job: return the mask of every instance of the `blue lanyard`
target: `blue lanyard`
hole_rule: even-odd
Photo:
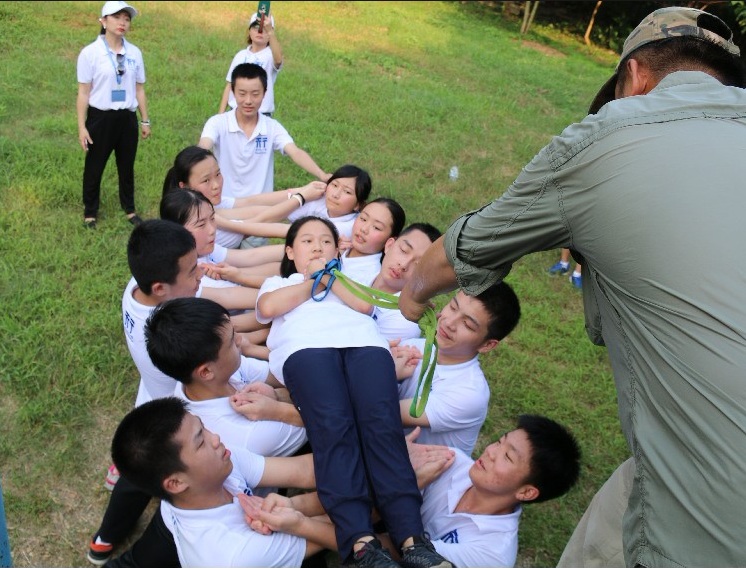
[[[121,86],[122,75],[119,74],[117,68],[116,64],[114,60],[113,53],[109,47],[103,36],[100,36],[104,44],[111,63],[114,70],[114,72],[118,86]],[[125,52],[126,54],[126,49],[123,38],[123,47],[125,47]],[[126,56],[124,64],[126,69]]]

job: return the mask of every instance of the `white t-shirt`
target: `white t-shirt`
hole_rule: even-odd
[[[424,527],[433,539],[433,543],[437,552],[460,568],[512,567],[516,560],[518,545],[518,533],[519,521],[522,510],[519,506],[514,512],[506,515],[485,515],[462,513],[454,513],[455,509],[467,489],[472,485],[469,475],[469,470],[474,462],[467,456],[457,450],[454,464],[424,490],[421,511]]]
[[[469,361],[453,365],[436,365],[432,386],[425,410],[430,426],[422,428],[418,441],[424,444],[437,444],[458,448],[469,456],[473,452],[480,430],[487,415],[490,394],[490,390],[479,363],[478,357],[476,356]],[[421,361],[410,378],[406,379],[399,384],[399,400],[414,398],[421,367]],[[414,345],[423,352],[426,339],[414,339],[401,342],[402,345]]]
[[[144,327],[147,319],[155,308],[141,304],[135,300],[133,294],[137,286],[135,279],[131,278],[125,289],[122,300],[123,327],[130,354],[140,374],[140,380],[135,407],[151,400],[173,395],[177,381],[158,370],[152,362],[147,351],[144,333]]]
[[[346,276],[359,283],[369,286],[381,271],[381,263],[382,253],[373,254],[349,258],[349,251],[345,251],[341,256],[341,270]]]
[[[77,77],[78,83],[91,84],[91,89],[89,97],[89,106],[102,110],[125,110],[135,111],[138,106],[136,95],[136,83],[144,84],[146,80],[142,52],[134,45],[123,39],[123,48],[125,72],[119,77],[116,71],[117,65],[116,54],[110,50],[103,37],[99,36],[95,41],[82,49],[77,59]],[[121,90],[125,92],[124,100],[115,102],[111,101],[113,90]]]
[[[292,138],[281,124],[272,118],[259,114],[257,124],[251,135],[247,136],[238,124],[235,110],[212,116],[208,119],[201,134],[201,138],[210,138],[214,143],[213,151],[218,160],[221,172],[224,178],[224,191],[227,197],[244,197],[273,191],[274,152],[278,151],[284,154],[284,147],[294,142]]]
[[[241,233],[234,232],[218,228],[216,234],[216,246],[219,245],[228,249],[234,249],[238,248],[245,235]],[[217,209],[230,209],[235,207],[235,198],[222,196],[220,203],[214,207]],[[234,220],[232,221],[240,222],[240,220]]]
[[[268,46],[258,52],[254,53],[248,47],[238,52],[234,57],[229,68],[226,78],[227,83],[231,83],[232,75],[233,71],[237,65],[245,63],[252,63],[260,66],[267,72],[267,88],[265,96],[259,109],[260,113],[273,113],[275,109],[274,94],[274,86],[278,74],[283,66],[275,67],[274,60],[270,47]],[[235,97],[231,89],[229,96],[228,103],[230,109],[234,109],[236,105]]]
[[[206,263],[215,264],[225,261],[227,254],[227,250],[225,247],[215,243],[213,252],[205,256],[198,258],[198,264]],[[209,288],[223,288],[240,286],[239,284],[226,280],[216,280],[204,274],[201,281],[201,286]]]
[[[399,309],[390,309],[382,308],[375,306],[373,316],[377,323],[380,332],[388,341],[415,339],[421,337],[421,330],[418,324],[405,318]],[[395,295],[399,296],[400,292]]]
[[[173,535],[182,568],[211,567],[263,568],[272,567],[284,568],[300,566],[304,558],[306,547],[305,539],[279,532],[263,535],[253,531],[247,524],[238,500],[235,496],[232,503],[211,509],[191,510],[180,509],[162,499],[160,506],[160,513],[166,526]],[[253,489],[260,481],[264,471],[265,458],[237,448],[232,450],[233,470],[224,483],[224,487],[232,494],[244,493],[251,495]]]
[[[185,396],[183,384],[178,383],[173,395],[188,401],[190,411],[201,419],[207,428],[220,436],[224,444],[230,449],[241,448],[263,456],[291,456],[307,442],[305,428],[270,420],[253,421],[233,410],[227,397],[201,401],[192,401]],[[263,383],[266,379],[269,371],[268,362],[242,357],[242,366],[231,379],[231,385],[238,390],[248,383],[258,381]]]
[[[322,198],[309,202],[290,213],[287,218],[292,222],[304,216],[315,216],[330,220],[337,229],[339,236],[347,239],[351,239],[353,224],[360,212],[354,211],[346,215],[330,218],[326,204],[326,200]]]
[[[387,342],[379,332],[375,322],[371,316],[360,313],[349,307],[331,291],[323,301],[317,302],[310,298],[300,305],[286,313],[273,319],[264,317],[259,307],[259,299],[264,293],[304,282],[303,274],[296,273],[287,278],[273,276],[266,279],[258,293],[256,317],[260,323],[272,323],[266,344],[270,350],[269,359],[270,370],[277,379],[284,384],[283,367],[287,358],[297,351],[307,348],[338,348],[367,346],[389,348]]]

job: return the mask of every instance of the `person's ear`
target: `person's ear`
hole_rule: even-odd
[[[390,249],[394,244],[396,240],[397,239],[393,237],[389,237],[385,243],[384,248],[384,254],[388,254],[388,253]]]
[[[290,260],[294,260],[294,256],[292,247],[290,246],[286,246],[285,249],[285,253],[288,259]]]
[[[165,297],[168,292],[168,284],[161,282],[156,282],[151,285],[151,296],[161,297]]]
[[[499,344],[499,340],[495,339],[487,339],[477,350],[478,353],[483,354],[488,352],[495,348]]]
[[[204,382],[212,379],[214,375],[209,363],[203,363],[196,368],[192,374],[196,378],[200,381]]]
[[[648,68],[636,59],[631,57],[625,62],[626,72],[626,79],[622,87],[622,91],[616,98],[622,98],[630,96],[643,95],[650,91],[655,86],[655,82],[652,80],[652,76]]]
[[[533,485],[527,484],[520,487],[516,493],[516,499],[521,502],[528,502],[533,501],[539,497],[539,492],[538,488]]]
[[[188,478],[184,472],[180,472],[169,475],[162,483],[162,486],[165,491],[171,495],[177,495],[186,491],[189,487]]]

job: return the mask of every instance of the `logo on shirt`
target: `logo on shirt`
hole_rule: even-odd
[[[454,543],[454,544],[459,542],[458,537],[458,530],[456,529],[452,531],[451,531],[440,537],[439,541],[440,540],[447,543]]]
[[[126,310],[123,317],[123,323],[126,333],[131,336],[135,323],[135,322]]]
[[[268,137],[260,135],[255,139],[255,154],[263,154],[267,152]]]

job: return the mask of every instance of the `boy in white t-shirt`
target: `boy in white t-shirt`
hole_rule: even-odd
[[[420,438],[423,443],[456,447],[470,457],[487,414],[490,391],[477,357],[494,349],[516,326],[520,317],[519,299],[504,281],[491,287],[475,298],[459,291],[441,311],[438,320],[436,337],[439,349],[431,390],[424,413],[419,417],[410,416],[410,408],[417,389],[421,362],[414,368],[411,376],[399,384],[399,395],[402,421],[405,428],[422,427]],[[400,346],[415,346],[421,354],[424,347],[425,339],[413,339],[401,342]]]
[[[573,487],[579,476],[581,452],[576,440],[565,427],[546,417],[534,415],[520,415],[516,428],[486,448],[482,455],[474,461],[457,450],[455,463],[424,489],[421,512],[426,530],[432,535],[435,550],[460,568],[479,568],[487,566],[513,566],[517,556],[519,520],[523,504],[543,502],[563,495]]]
[[[418,434],[414,431],[408,438],[408,452],[424,496],[421,511],[425,529],[431,536],[436,551],[458,568],[511,567],[515,564],[518,546],[518,528],[523,505],[551,500],[567,493],[579,478],[581,453],[578,443],[568,429],[547,417],[536,415],[520,415],[515,428],[487,447],[480,457],[474,460],[452,447],[450,457],[446,458],[437,449],[448,450],[442,446],[423,446],[411,442]],[[294,501],[272,495],[260,509],[241,497],[250,520],[272,525],[288,514],[286,508],[294,506]],[[378,537],[395,556],[396,548],[384,534]],[[274,513],[274,505],[285,507]],[[299,506],[308,506],[304,500]]]
[[[231,86],[238,106],[231,111],[213,116],[205,123],[198,146],[213,150],[218,160],[223,179],[226,197],[244,197],[273,191],[274,152],[278,151],[289,156],[296,164],[321,181],[326,181],[331,176],[320,168],[308,153],[298,147],[286,130],[279,122],[260,113],[259,110],[267,90],[267,73],[261,66],[251,63],[243,63],[236,66],[232,74]]]
[[[181,567],[198,566],[285,567],[300,566],[304,558],[322,549],[336,547],[333,526],[324,518],[306,517],[294,527],[296,535],[277,533],[266,535],[252,530],[246,523],[236,495],[251,495],[255,487],[272,486],[313,487],[313,470],[304,460],[305,456],[285,458],[267,458],[239,449],[229,450],[222,444],[218,435],[209,431],[198,417],[187,411],[188,402],[174,397],[150,401],[126,415],[117,429],[112,442],[112,457],[124,475],[149,494],[162,499],[159,514],[162,523],[172,535]]]

